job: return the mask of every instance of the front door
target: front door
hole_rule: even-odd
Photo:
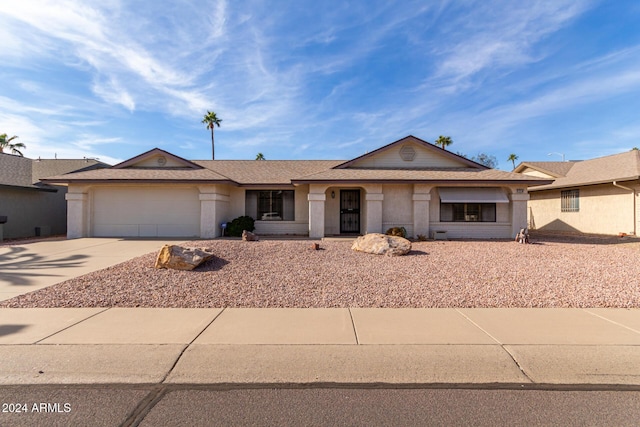
[[[340,233],[351,233],[360,234],[360,190],[340,190]]]

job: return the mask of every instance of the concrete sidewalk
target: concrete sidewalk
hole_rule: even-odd
[[[48,309],[0,309],[0,384],[265,384],[348,384],[353,385],[398,384],[487,384],[640,385],[640,310],[609,309],[257,309],[52,308]]]
[[[141,255],[159,250],[165,243],[174,242],[182,242],[186,239],[147,239],[99,238],[84,238],[69,240],[48,240],[32,243],[5,245],[0,245],[0,301],[40,289],[85,274],[111,266]]]

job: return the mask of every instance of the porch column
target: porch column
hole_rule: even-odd
[[[220,194],[219,189],[215,186],[199,187],[200,193],[199,198],[201,206],[200,225],[200,237],[207,239],[218,237],[221,235],[221,230],[220,225],[223,221],[226,214],[230,198],[228,195]]]
[[[520,229],[527,227],[527,202],[530,197],[526,189],[516,189],[515,192],[510,194],[512,217],[511,219],[512,227],[511,237],[515,237],[519,233]]]
[[[71,188],[64,198],[67,200],[67,239],[71,239],[89,237],[88,232],[88,194],[85,192],[71,192]]]
[[[326,195],[324,192],[320,193],[308,193],[309,209],[309,238],[323,238],[325,234],[325,205]]]
[[[380,193],[371,193],[367,191],[365,198],[367,204],[366,209],[366,228],[365,233],[383,233],[382,226],[382,205],[384,198],[380,188]]]

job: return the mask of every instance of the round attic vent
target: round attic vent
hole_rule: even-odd
[[[165,165],[167,161],[165,157],[163,156],[161,156],[157,158],[157,163],[162,166]]]
[[[405,145],[400,149],[399,153],[402,160],[407,161],[413,161],[415,157],[416,153],[413,147]]]

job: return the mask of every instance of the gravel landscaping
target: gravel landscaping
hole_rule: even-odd
[[[193,271],[158,270],[154,268],[155,253],[144,255],[115,266],[2,302],[0,307],[617,307],[640,308],[640,241],[634,239],[600,238],[540,237],[533,239],[533,244],[523,245],[510,241],[438,241],[414,242],[410,254],[400,257],[385,257],[351,251],[351,241],[322,241],[320,250],[313,250],[309,240],[262,240],[256,243],[233,240],[193,241],[184,246],[209,248],[216,254],[215,258]]]

